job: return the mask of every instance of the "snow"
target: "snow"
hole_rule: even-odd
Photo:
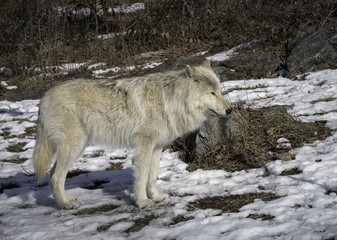
[[[10,90],[17,89],[17,86],[9,86],[6,81],[1,81],[0,84],[6,88],[6,89]]]
[[[94,70],[92,73],[94,76],[99,78],[103,76],[100,76],[110,72],[115,73],[119,73],[128,72],[133,70],[137,68],[146,69],[154,68],[155,67],[161,64],[163,62],[153,62],[151,63],[147,63],[142,65],[132,66],[128,66],[121,68],[122,67],[117,67],[102,69]],[[116,77],[119,75],[115,76]]]
[[[80,8],[72,7],[68,6],[66,7],[59,7],[54,9],[56,12],[58,17],[60,18],[66,15],[72,19],[73,20],[83,19],[88,17],[90,16],[92,12],[91,8],[86,7]],[[145,9],[145,7],[144,3],[135,3],[128,6],[125,4],[120,5],[113,8],[110,7],[107,9],[109,13],[115,12],[116,13],[130,13]],[[98,5],[99,10],[101,10]]]
[[[149,209],[139,209],[134,205],[133,182],[131,164],[134,153],[132,149],[111,149],[99,146],[88,146],[84,153],[72,167],[72,170],[80,170],[87,172],[67,179],[66,186],[67,193],[76,195],[82,204],[79,210],[105,205],[114,205],[118,207],[110,211],[83,215],[74,215],[78,210],[62,210],[58,208],[52,196],[46,178],[39,185],[33,175],[32,154],[35,143],[34,136],[24,135],[26,130],[36,125],[39,100],[25,100],[17,102],[0,101],[0,187],[0,239],[177,239],[192,240],[205,239],[265,239],[322,239],[337,238],[337,102],[336,98],[337,86],[337,70],[326,70],[304,75],[305,80],[294,80],[283,78],[231,81],[223,82],[222,87],[228,99],[233,102],[244,101],[246,106],[257,108],[276,105],[289,105],[289,113],[306,122],[326,120],[327,126],[333,130],[332,135],[325,139],[291,150],[294,160],[269,162],[264,167],[247,171],[229,172],[218,170],[199,170],[192,172],[186,171],[187,165],[179,159],[179,153],[167,150],[162,153],[158,179],[158,189],[165,193],[169,193],[171,197]],[[190,202],[209,196],[223,196],[267,192],[281,196],[277,199],[267,202],[257,199],[252,203],[243,206],[238,213],[226,213],[215,209],[191,210],[187,207]],[[152,214],[156,217],[138,232],[126,232],[136,220]],[[8,152],[7,146],[23,143],[22,152]],[[297,168],[301,173],[288,176],[280,176],[281,171]],[[251,214],[275,216],[272,220],[247,218]],[[179,215],[192,219],[172,225],[172,219]],[[122,163],[122,170],[105,171],[113,163]],[[290,147],[288,139],[281,138],[276,142],[282,147]],[[107,230],[98,232],[97,226],[111,225]],[[270,175],[265,176],[266,169]]]
[[[255,40],[253,41],[248,43],[244,43],[232,48],[230,50],[215,54],[216,55],[209,56],[205,58],[212,61],[222,61],[227,60],[235,55],[237,51],[243,48],[245,48],[249,46],[251,44],[255,42],[257,42],[257,40]],[[202,52],[201,55],[202,55],[208,52]]]
[[[118,13],[129,13],[134,12],[145,9],[145,7],[144,3],[135,3],[129,6],[127,6],[124,4],[120,5],[113,8],[109,8],[108,11],[109,12],[115,11],[113,12]]]
[[[125,35],[133,32],[131,31],[133,30],[128,30],[128,31],[120,33],[116,33],[100,34],[96,37],[99,39],[100,39],[104,40],[116,37],[116,36]]]

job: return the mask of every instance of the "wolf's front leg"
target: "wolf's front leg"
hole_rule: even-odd
[[[134,166],[134,189],[136,201],[136,204],[141,208],[153,207],[154,203],[151,199],[148,199],[146,192],[146,187],[148,179],[150,165],[151,163],[151,155],[153,148],[151,148],[143,146],[138,146],[138,148],[136,148],[136,152],[135,157],[133,162]]]
[[[162,148],[155,148],[152,154],[151,158],[151,162],[149,171],[149,175],[147,183],[147,196],[155,202],[159,202],[169,197],[169,195],[167,194],[159,194],[156,184],[157,179],[158,175],[159,164],[162,151]]]

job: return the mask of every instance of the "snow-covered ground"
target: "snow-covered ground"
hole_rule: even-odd
[[[264,168],[235,172],[227,172],[219,170],[187,172],[187,165],[179,159],[179,153],[166,151],[162,153],[158,182],[160,191],[171,194],[170,198],[149,209],[138,209],[133,202],[133,182],[131,164],[133,153],[132,149],[113,149],[97,146],[89,146],[82,157],[73,165],[72,170],[83,170],[82,174],[67,179],[66,188],[68,193],[76,195],[82,204],[79,210],[101,206],[116,206],[113,210],[81,215],[74,215],[78,210],[60,210],[53,199],[46,178],[41,184],[37,184],[33,171],[31,156],[35,142],[34,133],[38,111],[39,100],[27,100],[16,102],[0,101],[0,239],[194,239],[234,239],[337,239],[337,70],[325,70],[314,73],[309,73],[304,80],[293,80],[282,78],[225,82],[222,86],[229,93],[226,97],[233,102],[244,101],[248,106],[257,108],[262,106],[287,105],[292,107],[289,112],[304,121],[327,120],[327,126],[333,130],[332,135],[323,141],[317,141],[292,150],[295,159],[291,161],[276,161],[268,163]],[[258,199],[252,203],[244,206],[238,212],[226,213],[212,209],[200,210],[187,208],[190,202],[210,196],[226,196],[263,192],[269,192],[281,197],[268,203]],[[148,224],[137,232],[126,231],[138,220],[151,215],[152,219]],[[296,168],[303,172],[296,175],[280,176],[281,171]],[[270,220],[266,220],[249,218],[250,214],[275,216]],[[184,216],[187,220],[172,225],[172,220],[178,216]],[[115,164],[122,163],[122,170],[105,170]],[[97,228],[103,226],[107,227],[99,232]],[[20,152],[15,152],[14,146],[18,147]],[[266,177],[266,169],[271,173]]]

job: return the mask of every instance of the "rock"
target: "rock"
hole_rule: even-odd
[[[160,65],[147,71],[146,74],[161,72],[184,69],[186,65],[197,66],[197,65],[201,65],[206,59],[202,57],[198,57],[196,58],[189,58],[185,59],[181,58],[172,58],[165,61]],[[226,74],[229,70],[224,67],[218,66],[217,64],[213,64],[217,66],[212,67],[213,71],[216,73],[220,80],[220,82],[227,80]]]
[[[235,70],[237,72],[243,72],[252,73],[256,73],[259,72],[260,77],[263,77],[274,74],[279,67],[282,63],[281,59],[275,55],[264,53],[256,53],[252,52],[250,53],[245,53],[220,62],[218,66],[223,66],[223,67]],[[253,74],[251,75],[257,75]]]
[[[198,132],[196,142],[196,146],[199,153],[203,153],[209,150],[214,146],[220,143],[224,143],[228,139],[236,138],[241,136],[243,129],[243,125],[233,118],[227,117],[221,118],[214,116],[208,117],[208,119]]]
[[[289,161],[293,160],[293,155],[292,157],[291,153],[287,152],[279,152],[281,153],[276,153],[276,159],[283,161]]]
[[[214,71],[218,76],[221,82],[228,80],[228,76],[230,76],[236,73],[245,73],[245,76],[249,76],[258,78],[270,76],[276,76],[276,72],[279,68],[282,63],[281,59],[275,55],[263,53],[244,53],[223,61],[216,61],[212,62],[212,67]],[[181,58],[172,58],[167,60],[160,65],[150,70],[145,73],[152,73],[165,71],[178,70],[183,69],[187,64],[194,66],[202,64],[206,59],[203,57],[198,57],[194,58],[189,58],[185,59]]]
[[[294,39],[287,42],[286,49],[287,56],[286,63],[287,72],[290,77],[310,71],[314,70],[316,68],[329,63],[333,61],[337,61],[337,32],[324,35],[316,32],[303,37],[298,39]]]
[[[243,133],[244,133],[243,129],[242,118],[238,113],[234,111],[229,117],[220,118],[216,116],[209,116],[207,120],[200,129],[192,133],[186,137],[183,141],[185,152],[185,158],[187,162],[192,162],[196,156],[202,154],[211,150],[215,146],[223,144],[230,139],[241,138]]]
[[[224,67],[220,66],[214,66],[214,67],[212,66],[213,71],[215,72],[218,77],[219,77],[221,83],[222,82],[228,80],[227,75],[228,71],[229,70]]]
[[[66,81],[68,80],[80,78],[87,79],[97,79],[97,78],[89,74],[81,72],[75,71],[74,72],[70,72],[65,75],[62,80],[62,81]]]
[[[180,58],[171,58],[165,61],[157,67],[153,68],[146,72],[146,74],[155,73],[159,72],[172,71],[184,69],[186,65],[197,66],[197,65],[201,65],[206,59],[202,57],[198,57],[200,58],[190,58],[186,59]]]

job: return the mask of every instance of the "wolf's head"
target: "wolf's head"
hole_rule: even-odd
[[[209,113],[217,115],[222,117],[230,114],[232,110],[229,102],[224,99],[221,93],[220,82],[218,78],[211,68],[210,61],[206,60],[203,64],[197,67],[186,66],[186,73],[188,78],[191,82],[191,87],[195,95],[194,97],[196,106],[195,107],[201,110],[206,114]]]

